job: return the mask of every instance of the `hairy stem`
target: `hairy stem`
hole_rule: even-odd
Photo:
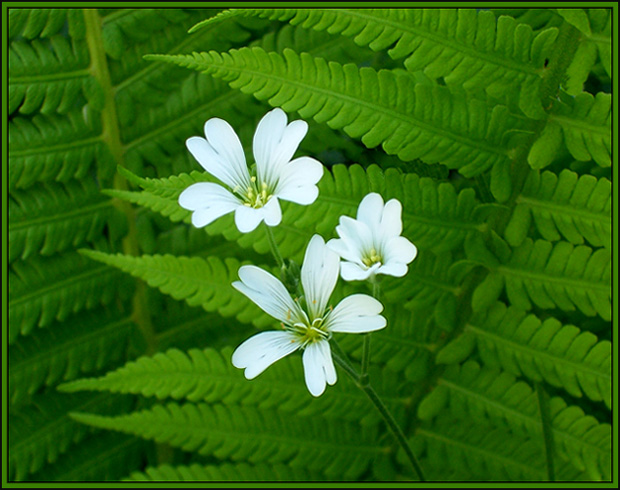
[[[281,268],[285,265],[284,260],[282,256],[276,243],[275,238],[271,229],[265,222],[264,225],[266,231],[266,235],[268,239],[272,253],[279,267]]]
[[[338,354],[333,353],[333,357],[335,361],[351,378],[356,384],[368,397],[380,414],[399,444],[402,448],[413,467],[420,481],[426,481],[422,468],[415,455],[411,449],[405,435],[400,427],[372,386],[368,383],[362,385],[362,378],[346,360]],[[341,351],[338,346],[337,350]]]
[[[549,410],[548,399],[548,395],[541,383],[536,383],[536,391],[538,398],[538,402],[541,419],[542,428],[547,470],[548,481],[555,481],[555,473],[553,457],[554,442]]]

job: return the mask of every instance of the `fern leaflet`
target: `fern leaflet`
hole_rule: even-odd
[[[291,415],[283,416],[273,411],[257,411],[252,408],[220,405],[194,404],[179,405],[170,403],[164,406],[156,405],[152,409],[114,417],[110,417],[81,413],[71,414],[75,420],[92,426],[135,434],[159,442],[165,442],[188,451],[195,451],[202,455],[212,455],[219,459],[257,463],[278,463],[286,461],[293,468],[302,467],[308,470],[324,472],[328,476],[340,476],[346,478],[356,478],[364,471],[374,456],[385,449],[376,443],[376,430],[342,421],[330,422],[310,417],[295,416],[294,423],[289,419]]]

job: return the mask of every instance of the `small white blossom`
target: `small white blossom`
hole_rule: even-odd
[[[300,157],[290,161],[307,132],[308,126],[305,121],[297,120],[287,125],[287,114],[280,109],[274,109],[266,114],[258,124],[253,141],[253,151],[256,163],[256,175],[251,175],[246,162],[242,146],[233,128],[224,120],[217,118],[208,119],[204,127],[206,139],[201,137],[190,137],[186,143],[188,149],[205,170],[225,184],[228,188],[215,183],[195,183],[183,191],[179,197],[180,206],[192,212],[192,224],[198,228],[206,226],[221,216],[234,211],[236,225],[243,234],[252,231],[264,220],[268,226],[276,226],[281,222],[282,216],[279,199],[306,205],[313,203],[318,195],[317,183],[323,175],[323,165],[311,157]]]
[[[343,279],[347,281],[368,279],[380,274],[402,277],[408,272],[408,264],[417,256],[417,249],[407,238],[400,236],[402,232],[402,222],[401,218],[402,206],[398,200],[392,199],[384,204],[382,197],[376,193],[370,193],[364,197],[359,206],[356,219],[346,216],[341,216],[339,225],[335,229],[340,238],[330,240],[326,245],[344,259],[341,265],[341,274]]]
[[[329,340],[334,332],[347,333],[366,333],[386,327],[386,319],[380,314],[384,307],[379,301],[365,294],[355,294],[345,298],[334,308],[328,307],[329,300],[338,279],[340,258],[326,246],[322,237],[314,235],[307,248],[301,270],[301,281],[304,297],[293,299],[281,281],[269,273],[255,266],[242,266],[239,271],[240,281],[233,283],[234,287],[258,305],[261,309],[281,322],[284,331],[269,331],[260,333],[243,342],[233,353],[232,362],[235,367],[245,369],[245,377],[252,380],[273,363],[298,349],[303,349],[303,362],[306,384],[312,396],[321,396],[327,384],[334,385],[337,377],[331,354]]]

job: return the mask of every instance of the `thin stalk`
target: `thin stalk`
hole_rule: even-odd
[[[271,229],[268,225],[264,224],[266,230],[266,234],[271,248],[272,253],[279,267],[282,268],[284,265],[284,260],[282,256],[276,243],[275,238]]]
[[[399,444],[403,449],[406,455],[413,467],[420,481],[426,481],[423,471],[415,455],[411,449],[405,435],[394,418],[376,392],[370,384],[361,385],[361,376],[357,374],[350,364],[334,352],[333,357],[335,361],[353,380],[356,384],[368,397],[380,414]]]
[[[367,385],[370,383],[369,379],[370,351],[370,345],[371,335],[372,334],[368,333],[363,334],[362,358],[361,362],[361,366],[360,383],[363,385]],[[380,286],[378,281],[376,277],[372,277],[372,294],[375,299],[379,299],[380,290]]]
[[[548,396],[544,388],[541,383],[536,383],[536,391],[538,398],[538,402],[541,419],[542,428],[547,471],[548,481],[555,481],[555,473],[553,457],[553,452],[554,444],[548,402]]]

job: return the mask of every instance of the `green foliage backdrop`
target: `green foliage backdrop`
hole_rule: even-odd
[[[202,480],[327,480],[396,481],[417,479],[397,444],[361,391],[344,376],[316,400],[305,389],[300,358],[290,355],[250,382],[229,362],[233,347],[273,321],[231,286],[242,263],[273,267],[264,228],[245,235],[237,231],[230,215],[198,231],[176,199],[193,182],[209,180],[186,150],[185,139],[200,134],[207,118],[222,117],[236,129],[249,156],[255,124],[272,107],[283,107],[291,120],[302,118],[311,125],[298,153],[316,158],[326,166],[318,200],[310,206],[283,205],[283,223],[273,231],[284,256],[300,261],[313,233],[330,239],[341,214],[354,215],[360,200],[371,190],[403,202],[403,232],[420,250],[405,279],[386,278],[381,292],[389,327],[373,335],[371,379],[408,438],[430,480],[547,481],[550,464],[558,481],[611,480],[611,308],[611,9],[230,9],[8,9],[9,266],[8,479],[13,481]],[[356,360],[360,360],[361,340],[351,335],[341,345]]]

